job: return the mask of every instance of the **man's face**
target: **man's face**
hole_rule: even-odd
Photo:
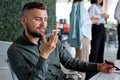
[[[24,19],[26,20],[24,22],[23,20],[25,27],[25,31],[27,31],[27,33],[34,37],[40,37],[41,35],[41,33],[45,33],[45,31],[47,27],[47,20],[48,18],[46,10],[34,9],[30,9],[32,10],[26,11]]]

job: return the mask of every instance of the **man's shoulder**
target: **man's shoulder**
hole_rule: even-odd
[[[9,52],[9,50],[17,48],[19,45],[19,41],[20,43],[21,36],[19,37],[14,41],[12,43],[9,47],[8,50]]]

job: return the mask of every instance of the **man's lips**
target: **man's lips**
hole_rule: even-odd
[[[45,32],[45,28],[42,28],[38,27],[37,30],[38,28],[40,32]]]

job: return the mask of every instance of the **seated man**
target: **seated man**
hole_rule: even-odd
[[[26,4],[25,4],[23,8],[23,14],[21,20],[22,23],[24,27],[24,30],[23,35],[22,35],[15,41],[13,43],[9,48],[7,52],[8,56],[9,59],[13,69],[14,69],[15,73],[17,76],[19,80],[66,80],[66,79],[65,75],[61,69],[61,67],[60,62],[65,68],[83,72],[99,72],[97,71],[106,72],[113,72],[113,66],[108,64],[103,63],[99,64],[93,63],[84,62],[76,59],[71,57],[71,55],[61,43],[58,39],[57,32],[56,32],[48,38],[45,37],[45,31],[47,27],[47,23],[48,17],[46,10],[46,6],[42,3],[38,2],[30,2]],[[113,64],[114,66],[114,63]]]

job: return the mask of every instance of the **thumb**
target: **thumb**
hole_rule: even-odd
[[[46,42],[46,38],[44,34],[41,34],[42,42]]]

